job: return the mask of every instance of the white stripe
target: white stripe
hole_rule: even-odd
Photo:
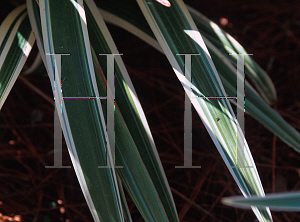
[[[259,191],[262,196],[264,194],[263,189],[259,178],[256,169],[252,156],[250,153],[248,145],[245,139],[244,138],[245,150],[247,155],[246,156],[247,163],[251,166],[255,168],[255,170],[253,169],[251,170],[254,175],[256,175],[255,179],[256,183],[256,185],[259,185]],[[231,107],[226,101],[223,100],[219,102],[223,103],[223,106],[228,108],[224,110],[227,115],[232,117],[234,116]],[[231,118],[232,122],[231,123],[232,127],[236,129],[237,126],[239,126],[239,125],[235,118]],[[225,57],[224,56],[224,61],[227,66],[234,71],[232,65],[231,65],[229,60]],[[208,40],[205,42],[208,43],[211,48],[216,52],[218,56],[222,56]],[[225,142],[222,137],[218,130],[217,129],[217,134],[221,140],[221,144],[225,145]],[[238,133],[242,135],[243,134],[240,127],[238,127],[238,132]],[[216,128],[215,122],[213,121],[213,117],[209,116],[211,117],[213,126]],[[224,146],[224,147],[229,155],[229,148]],[[190,36],[196,41],[198,41],[195,36]],[[232,130],[231,134],[235,133]],[[228,166],[229,170],[230,169],[232,167]],[[233,158],[232,160],[234,162],[235,162]],[[248,194],[249,196],[249,190],[248,192],[247,196]],[[230,154],[231,158],[233,157]],[[245,187],[246,187],[244,183],[243,183]],[[209,113],[208,109],[207,112]],[[240,78],[240,76],[237,77]]]
[[[86,26],[87,22],[86,24],[86,19],[85,12],[83,8],[83,2],[80,0],[77,1],[80,3],[75,2],[74,0],[70,0],[71,2],[74,6],[77,11],[78,11],[79,15],[84,23]]]
[[[23,52],[23,56],[28,57],[29,54],[32,48],[32,46],[33,45],[29,44],[29,42],[26,42],[25,46],[23,47],[25,48],[21,48],[19,44],[19,46],[20,48]],[[21,42],[25,39],[22,35],[22,34],[18,32],[17,35],[19,42],[20,45],[20,41]]]
[[[240,175],[236,175],[231,166],[231,165],[227,159],[219,141],[212,129],[210,122],[207,117],[203,110],[204,107],[205,111],[209,114],[209,118],[214,124],[214,120],[209,111],[203,99],[200,99],[200,101],[198,104],[197,100],[193,99],[190,98],[191,101],[196,110],[200,117],[204,125],[212,139],[220,154],[231,173],[238,185],[241,190],[242,190],[243,194],[245,194],[241,188],[246,186],[243,180],[242,179],[242,184],[239,183],[238,177],[241,178]],[[182,71],[179,71],[174,68],[173,69],[178,78],[182,79]],[[228,147],[224,147],[228,154],[231,156],[228,151]],[[219,136],[222,140],[222,141],[224,145],[225,143],[223,139],[224,138],[219,135]],[[192,91],[192,93],[191,97],[195,97],[196,96]],[[232,163],[233,162],[235,160],[231,159]],[[185,83],[181,81],[182,85]],[[199,104],[203,103],[202,104],[202,105]],[[217,131],[219,134],[218,130]]]

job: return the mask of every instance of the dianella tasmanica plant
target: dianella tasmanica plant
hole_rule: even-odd
[[[175,203],[164,171],[145,115],[130,77],[122,60],[122,52],[119,52],[106,26],[106,22],[114,24],[132,33],[161,52],[166,56],[185,92],[185,140],[183,165],[175,168],[198,168],[192,164],[191,147],[191,105],[193,105],[207,130],[214,144],[244,197],[225,198],[222,203],[239,207],[251,207],[259,222],[272,221],[270,209],[300,211],[300,193],[266,195],[244,134],[244,112],[248,113],[296,151],[300,151],[300,134],[269,106],[277,100],[276,92],[271,80],[237,41],[214,23],[194,9],[186,5],[180,0],[112,0],[108,1],[92,0],[27,0],[26,4],[16,7],[0,25],[0,109],[4,103],[18,76],[22,72],[28,74],[36,72],[41,66],[45,67],[51,83],[56,108],[55,125],[56,133],[61,127],[75,172],[88,206],[95,221],[132,221],[123,188],[128,192],[145,221],[166,222],[179,222]],[[38,47],[39,55],[33,65],[27,71],[23,67],[35,41]],[[55,152],[53,166],[45,166],[51,168],[63,168],[60,152]],[[237,117],[231,107],[230,101],[237,106]],[[245,74],[250,78],[257,91],[245,79]],[[55,141],[61,143],[58,132]],[[202,218],[195,218],[196,222]]]

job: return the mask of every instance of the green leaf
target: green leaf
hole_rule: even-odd
[[[0,26],[0,88],[0,109],[1,109],[8,95],[14,84],[26,61],[33,45],[35,40],[34,36],[31,29],[30,24],[26,10],[26,6],[24,5],[18,7],[10,13]]]
[[[236,197],[231,197],[223,198],[222,200],[223,204],[241,208],[248,208],[251,206],[255,206],[259,208],[269,207],[270,209],[280,211],[300,211],[300,193],[299,191],[296,191],[292,192],[286,192],[280,193],[268,194],[264,197],[254,197],[246,198],[238,196]]]
[[[58,112],[64,134],[73,165],[82,190],[95,221],[124,221],[116,174],[113,165],[112,155],[108,144],[108,152],[106,152],[106,137],[104,117],[101,106],[100,100],[96,99],[80,100],[82,99],[64,99],[62,102],[62,111]],[[99,96],[97,87],[87,31],[85,14],[82,1],[65,1],[39,1],[44,48],[44,52],[51,55],[46,56],[47,67],[52,86],[55,90],[54,93],[56,106],[59,111],[60,103],[62,97],[84,97]],[[56,56],[56,61],[53,55],[60,53],[70,53],[70,56],[63,56],[62,60],[61,73],[59,73],[59,64]],[[108,168],[104,168],[98,169],[98,166],[105,166],[107,163]]]
[[[217,148],[238,185],[245,196],[250,196],[255,195],[264,196],[264,192],[251,153],[245,140],[244,145],[243,154],[239,156],[236,151],[236,128],[238,129],[238,137],[242,137],[242,132],[228,101],[223,99],[207,99],[204,97],[218,97],[227,95],[225,92],[209,53],[197,28],[182,1],[172,1],[170,7],[164,5],[156,1],[150,0],[145,1],[137,0],[139,5],[152,30],[170,62],[175,73],[185,89],[191,95],[189,98],[197,111]],[[183,73],[185,64],[183,56],[178,56],[178,54],[192,54],[198,54],[198,56],[193,56],[192,70],[188,71],[192,77],[192,82],[189,83]],[[257,208],[252,208],[260,221],[272,221],[271,215],[269,209],[258,210]],[[216,117],[222,119],[222,121],[216,121]],[[243,145],[238,143],[237,147],[241,147]]]

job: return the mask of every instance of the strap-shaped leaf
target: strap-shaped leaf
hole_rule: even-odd
[[[292,147],[298,152],[300,152],[300,134],[292,127],[276,112],[272,108],[266,104],[249,83],[246,79],[245,84],[245,90],[246,94],[245,99],[245,111],[257,120],[272,132],[276,134],[280,138],[287,144]],[[140,38],[159,51],[163,53],[162,49],[154,38],[149,26],[145,22],[141,14],[132,12],[137,9],[134,7],[130,7],[126,10],[119,12],[113,7],[108,7],[107,5],[101,4],[101,9],[99,9],[104,19],[108,22],[118,26],[130,32]],[[235,97],[236,95],[236,76],[237,74],[235,68],[236,62],[231,61],[229,56],[223,56],[227,53],[222,53],[221,47],[217,47],[207,38],[203,36],[203,39],[210,53],[220,76],[223,85],[228,96]],[[234,103],[234,99],[229,101]],[[190,12],[191,8],[189,8]]]
[[[295,191],[291,192],[286,192],[280,193],[268,194],[264,197],[252,197],[246,198],[238,196],[237,197],[233,197],[223,198],[222,200],[223,204],[241,208],[248,208],[251,206],[255,206],[259,208],[269,207],[271,210],[284,211],[300,211],[300,192],[298,191]]]
[[[264,192],[251,154],[245,139],[244,142],[245,146],[243,150],[243,154],[239,156],[236,150],[236,128],[240,138],[242,132],[238,124],[228,101],[223,99],[209,100],[204,97],[224,97],[226,94],[218,75],[209,53],[197,28],[182,1],[170,1],[168,6],[157,1],[149,0],[137,0],[138,3],[144,15],[173,68],[175,73],[187,92],[192,91],[189,98],[197,111],[227,166],[236,181],[242,192],[246,196],[257,195],[264,196]],[[192,54],[200,54],[193,57],[193,61],[191,71],[186,70],[192,77],[192,83],[187,80],[183,73],[185,63],[183,56],[178,56],[178,54]],[[254,207],[253,210],[260,221],[272,221],[269,209],[260,210]],[[223,121],[215,120],[219,118]],[[239,148],[243,144],[238,144]]]
[[[27,59],[35,40],[30,24],[26,10],[26,4],[18,7],[10,13],[0,26],[0,91],[0,110],[3,105],[18,76],[22,69]]]
[[[117,107],[116,112],[116,164],[121,165],[128,166],[122,169],[117,169],[123,183],[146,221],[162,221],[166,220],[173,221],[178,221],[177,213],[170,189],[161,163],[144,113],[126,69],[120,57],[116,56],[115,72],[116,100]],[[87,17],[88,27],[91,43],[93,45],[95,52],[102,54],[109,53],[118,53],[106,26],[95,4],[90,1],[86,1],[88,6],[87,11]],[[107,66],[106,57],[102,55],[97,55],[100,64],[106,74]],[[103,91],[100,94],[106,93],[102,90],[106,84],[104,80],[99,81],[98,89]],[[118,119],[118,112],[122,113],[122,119]],[[138,165],[140,161],[144,165]],[[158,200],[154,199],[158,194]],[[124,134],[120,132],[124,130]],[[100,79],[105,79],[105,76]]]
[[[112,155],[110,151],[109,141],[107,148],[108,152],[106,152],[106,137],[104,117],[100,101],[92,99],[84,100],[78,99],[62,100],[62,97],[99,97],[95,76],[88,35],[87,31],[85,13],[82,1],[54,1],[39,1],[44,48],[44,52],[51,54],[46,56],[47,67],[52,86],[55,90],[54,93],[56,105],[59,109],[61,99],[62,101],[62,111],[58,112],[64,134],[73,165],[82,190],[95,221],[124,221],[123,213],[116,175],[113,165]],[[60,65],[53,55],[59,53],[69,53],[70,55],[62,57],[61,73],[59,73]],[[110,167],[98,169],[98,166],[106,166]]]
[[[201,32],[203,36],[210,40],[212,44],[222,51],[223,56],[230,59],[234,64],[237,64],[237,57],[233,53],[247,54],[245,49],[231,36],[210,20],[202,14],[196,10],[190,7],[187,7],[196,25]],[[245,55],[245,72],[251,79],[264,99],[270,104],[276,102],[277,98],[275,87],[270,78],[264,70],[248,55]]]

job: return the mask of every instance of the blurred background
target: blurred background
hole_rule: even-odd
[[[193,110],[193,165],[203,167],[199,169],[176,169],[174,167],[183,165],[183,142],[184,92],[165,56],[134,36],[112,25],[108,25],[133,82],[147,118],[163,165],[172,191],[181,222],[205,222],[209,221],[240,222],[252,222],[257,221],[251,210],[241,210],[223,205],[220,201],[222,197],[241,194],[195,110]],[[50,100],[53,99],[49,78],[42,73],[38,75],[23,76],[17,80],[0,113],[0,221],[37,221],[48,222],[53,221],[82,222],[93,221],[73,169],[45,169],[45,165],[53,165],[54,106],[25,83],[28,81],[48,96]],[[300,79],[299,75],[300,63],[300,3],[296,1],[273,0],[249,1],[234,0],[228,1],[198,1],[186,0],[185,2],[205,15],[233,36],[248,52],[253,54],[253,59],[268,73],[275,85],[278,97],[277,103],[272,106],[287,122],[300,132],[300,95],[299,91]],[[300,155],[267,130],[253,118],[246,114],[245,121],[245,134],[263,184],[266,193],[300,190]],[[275,221],[300,221],[300,214],[291,212],[271,212]],[[0,18],[1,23],[9,12],[17,6],[19,1],[1,0],[0,5],[1,11]],[[144,221],[133,203],[127,195],[134,222]],[[63,165],[70,167],[71,163],[66,146],[63,140]],[[27,67],[33,62],[34,56],[28,59]],[[38,51],[35,45],[32,56]]]

